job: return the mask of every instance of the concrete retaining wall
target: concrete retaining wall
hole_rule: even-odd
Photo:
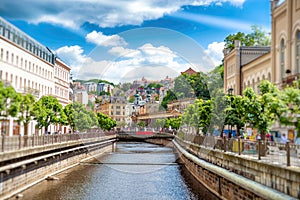
[[[33,158],[17,163],[12,164],[0,167],[0,199],[5,199],[9,198],[18,193],[43,180],[47,177],[55,174],[75,166],[80,163],[80,161],[88,159],[92,159],[96,155],[101,154],[105,152],[109,152],[113,151],[115,139],[105,141],[89,145],[76,147],[68,149],[69,150],[59,151],[46,155]]]

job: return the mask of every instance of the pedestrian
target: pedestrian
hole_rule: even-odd
[[[283,133],[281,137],[281,143],[284,144],[287,142],[287,138],[285,133]]]

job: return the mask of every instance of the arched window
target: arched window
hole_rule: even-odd
[[[282,80],[285,76],[285,43],[284,39],[281,40],[280,53],[280,61],[281,75]]]
[[[300,31],[298,30],[296,34],[296,52],[295,50],[296,54],[296,74],[300,73]]]

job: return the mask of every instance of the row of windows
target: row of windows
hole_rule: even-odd
[[[115,112],[115,114],[112,110],[111,112],[111,116],[117,115],[121,115],[121,112],[119,111]],[[123,117],[124,115],[125,117],[125,112],[122,112]]]
[[[68,98],[69,96],[68,90],[63,88],[55,87],[55,95],[63,98]]]
[[[15,28],[7,22],[0,18],[0,35],[6,38],[16,44],[20,46],[34,54],[44,60],[50,63],[54,64],[55,58],[54,54],[48,49],[37,42],[30,38],[24,33]]]
[[[251,82],[250,81],[246,82],[248,83],[244,82],[243,89],[246,89],[248,87],[252,87],[255,92],[259,93],[259,89],[258,87],[259,83],[263,80],[267,80],[271,82],[271,75],[269,72],[268,77],[265,77],[263,74],[262,79],[261,81],[259,77],[258,76],[256,82],[253,78]]]
[[[22,77],[15,76],[12,74],[10,74],[7,72],[4,74],[2,70],[0,70],[0,78],[1,80],[11,84],[17,91],[24,92],[24,93],[31,92],[39,92],[43,95],[51,95],[52,93],[52,88],[48,86],[32,81]]]
[[[286,74],[286,43],[285,39],[282,39],[280,43],[280,66],[281,78],[285,78]],[[300,72],[300,31],[298,30],[296,34],[295,53],[295,67],[294,72],[295,74],[299,74]]]
[[[55,66],[55,76],[65,81],[69,82],[69,72],[66,70],[59,67]]]
[[[116,106],[116,109],[121,109],[121,108],[121,106]],[[114,105],[111,105],[111,109],[114,109]],[[122,107],[124,110],[125,108],[125,106]]]
[[[37,74],[37,75],[41,76],[46,79],[52,79],[52,72],[47,70],[40,66],[39,66],[36,64],[23,58],[22,57],[9,52],[2,48],[0,50],[0,60],[4,60],[3,61],[11,64],[27,71],[31,73]]]

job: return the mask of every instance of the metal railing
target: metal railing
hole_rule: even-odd
[[[282,165],[289,166],[300,166],[300,145],[298,145],[288,142],[284,144],[275,142],[258,140],[256,141],[238,138],[233,138],[210,136],[206,136],[194,134],[188,134],[186,133],[182,135],[177,135],[182,139],[190,143],[198,145],[203,148],[219,150],[225,152],[229,152],[246,157],[250,157],[255,159],[264,161],[269,163]]]
[[[4,135],[0,136],[0,153],[2,152],[6,152],[19,150],[36,147],[40,146],[44,146],[63,143],[66,143],[74,141],[82,141],[88,139],[101,137],[116,134],[113,132],[93,132],[91,133],[84,133],[62,134],[52,134],[25,136],[18,135],[14,136],[6,136]]]

